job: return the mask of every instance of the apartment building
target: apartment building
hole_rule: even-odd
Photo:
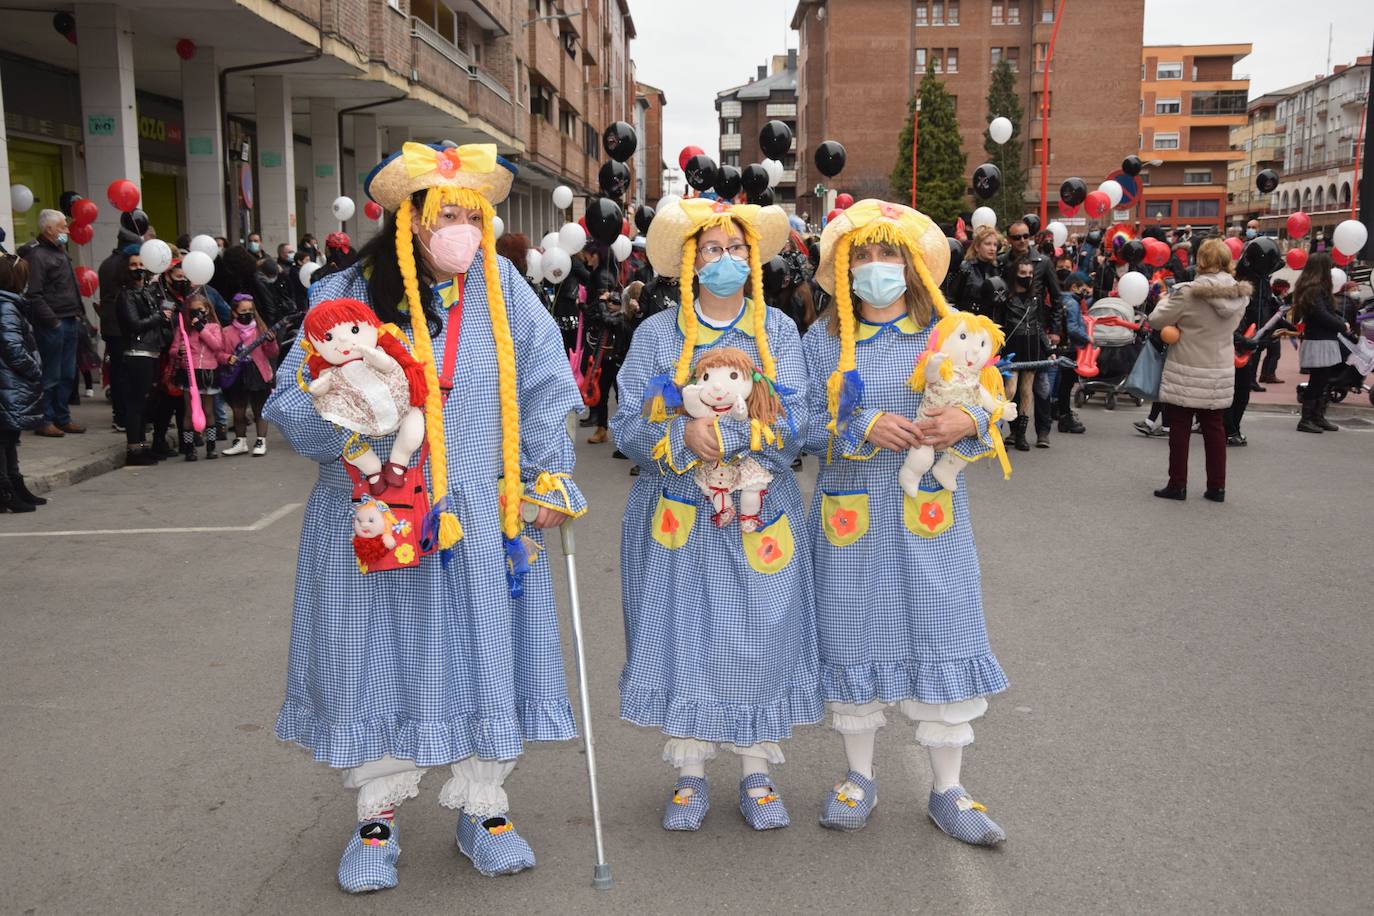
[[[1255,186],[1255,176],[1266,168],[1282,172],[1284,157],[1283,148],[1284,132],[1279,129],[1276,115],[1279,102],[1308,85],[1310,81],[1258,97],[1248,103],[1246,124],[1230,130],[1230,148],[1243,154],[1242,158],[1229,164],[1227,186],[1227,208],[1231,224],[1241,224],[1253,219],[1263,219],[1269,216],[1271,196],[1260,193]]]
[[[778,120],[788,125],[794,136],[792,148],[783,158],[784,176],[774,188],[775,202],[790,214],[796,212],[797,194],[797,50],[791,49],[784,55],[773,55],[770,65],[760,65],[747,83],[717,93],[715,103],[719,125],[720,164],[741,167],[762,162],[766,157],[759,144],[760,129],[769,121]]]
[[[635,202],[655,205],[664,194],[664,176],[666,168],[662,139],[663,115],[666,97],[662,90],[643,82],[636,82],[637,120],[634,125],[641,141],[636,153],[636,173],[643,178],[636,183],[636,193]]]

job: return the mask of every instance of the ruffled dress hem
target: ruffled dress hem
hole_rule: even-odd
[[[747,747],[764,742],[777,742],[791,738],[792,726],[817,724],[823,716],[824,706],[818,694],[795,691],[777,703],[761,706],[706,705],[687,701],[670,699],[666,691],[635,689],[621,680],[620,715],[623,720],[645,727],[658,727],[666,735]]]
[[[991,653],[971,658],[939,661],[872,662],[846,666],[821,663],[821,689],[826,702],[862,704],[877,700],[888,704],[913,699],[930,704],[946,704],[1003,692],[1010,684],[995,657]]]

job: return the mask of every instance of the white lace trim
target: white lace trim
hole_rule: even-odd
[[[902,700],[899,706],[903,714],[913,721],[941,723],[948,725],[957,725],[970,722],[985,715],[989,702],[983,697],[975,697],[967,700],[945,704],[928,704],[915,700]]]
[[[362,785],[358,790],[357,803],[357,814],[359,822],[375,817],[383,811],[395,807],[405,800],[417,796],[419,784],[425,771],[418,769],[375,778]]]
[[[861,734],[875,731],[887,725],[887,719],[880,704],[865,704],[869,705],[879,705],[877,709],[870,712],[855,714],[842,712],[836,707],[840,704],[831,704],[832,714],[832,726],[835,731],[842,734]],[[866,707],[853,707],[860,710]]]
[[[714,743],[687,738],[670,738],[664,745],[663,760],[675,768],[703,764],[716,756],[717,747]]]
[[[508,797],[503,788],[503,782],[514,768],[515,761],[491,761],[470,757],[451,765],[452,776],[441,789],[438,802],[444,807],[452,809],[462,809],[467,813],[480,818],[486,818],[504,815],[509,809]]]
[[[938,722],[922,721],[917,725],[916,736],[917,743],[928,748],[963,747],[973,743],[974,737],[972,727],[966,722],[956,725],[948,725]]]
[[[744,747],[733,745],[727,745],[732,752],[739,756],[744,757],[762,758],[769,764],[785,764],[785,758],[780,746],[775,742],[761,742],[750,746]]]

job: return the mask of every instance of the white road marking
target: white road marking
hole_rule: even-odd
[[[263,516],[252,524],[243,526],[207,526],[117,529],[95,529],[19,532],[0,532],[0,537],[20,537],[89,536],[144,534],[170,534],[248,532],[263,530],[301,507],[303,503],[288,503]]]

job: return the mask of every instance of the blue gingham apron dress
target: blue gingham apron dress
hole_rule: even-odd
[[[859,323],[855,360],[864,384],[861,404],[841,438],[829,433],[826,383],[839,361],[839,341],[821,320],[808,331],[804,341],[811,419],[807,450],[822,459],[808,527],[813,548],[822,691],[826,701],[853,704],[915,700],[929,704],[946,704],[1002,692],[1009,684],[989,646],[982,604],[980,572],[969,516],[965,474],[954,494],[944,491],[928,472],[922,480],[923,498],[909,501],[897,479],[906,454],[877,448],[862,438],[882,410],[914,419],[922,398],[907,383],[930,333],[906,316],[888,324]],[[986,453],[987,413],[974,406],[979,436],[956,443],[955,450],[969,459]]]
[[[274,730],[279,738],[308,748],[316,760],[342,769],[390,755],[428,768],[475,756],[493,761],[518,757],[525,741],[559,741],[577,734],[566,687],[548,555],[542,555],[527,574],[523,598],[510,599],[499,517],[500,419],[496,360],[480,252],[466,281],[454,387],[443,408],[451,506],[465,530],[446,569],[438,554],[425,556],[418,567],[360,574],[352,546],[351,480],[340,458],[348,433],[321,419],[296,379],[303,351],[293,346],[264,413],[299,453],[320,462],[320,474],[306,507],[299,549],[285,699]],[[566,415],[581,406],[556,325],[509,260],[497,258],[516,353],[520,411],[522,477],[528,489],[539,472],[571,473],[575,455],[566,428]],[[311,285],[310,304],[342,296],[369,302],[368,286],[356,267]],[[564,481],[576,513],[586,506],[570,476]],[[442,362],[448,331],[446,327],[432,339],[435,359]],[[455,289],[448,283],[434,292],[444,305],[454,298]],[[394,436],[368,441],[384,457]],[[542,534],[528,527],[524,533],[542,543]]]
[[[823,707],[819,696],[810,552],[800,491],[790,466],[800,449],[807,423],[806,376],[795,323],[771,307],[766,314],[766,333],[777,366],[779,386],[796,390],[783,398],[796,432],[780,419],[781,445],[749,453],[774,475],[763,501],[762,529],[755,538],[742,535],[738,522],[719,529],[711,521],[712,508],[697,486],[683,440],[685,416],[654,424],[642,415],[643,396],[650,378],[672,372],[684,341],[677,308],[657,314],[638,328],[618,379],[619,409],[611,425],[618,447],[643,468],[630,493],[624,515],[621,558],[627,659],[620,681],[622,719],[659,729],[668,736],[744,746],[790,738],[792,725],[819,722]],[[752,304],[748,304],[737,321],[723,330],[700,324],[697,355],[718,347],[738,347],[759,360],[752,330]],[[724,418],[719,422],[728,458],[748,446],[748,424]],[[671,450],[661,463],[651,456],[666,433]],[[775,564],[758,571],[760,548]],[[661,530],[671,514],[673,531]]]

